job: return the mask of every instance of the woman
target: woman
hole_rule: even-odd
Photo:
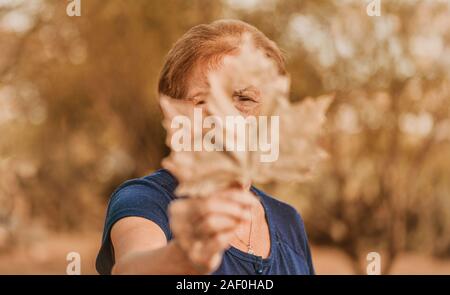
[[[252,186],[230,188],[206,198],[178,198],[174,193],[178,180],[167,170],[162,169],[150,175],[125,182],[112,195],[107,212],[102,245],[96,261],[97,270],[102,274],[308,274],[314,273],[307,237],[301,217],[293,207],[274,199]],[[168,55],[159,80],[159,94],[175,98],[188,100],[199,106],[206,104],[209,86],[207,80],[208,71],[221,66],[221,62],[225,56],[238,53],[243,34],[250,34],[256,47],[266,53],[268,57],[274,60],[281,75],[286,75],[284,60],[278,47],[256,28],[240,21],[232,20],[220,20],[210,24],[197,26],[188,31],[174,46]],[[257,89],[236,89],[233,99],[236,107],[242,114],[257,114],[260,102],[260,94]]]

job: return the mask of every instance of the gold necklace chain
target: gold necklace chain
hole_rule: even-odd
[[[247,247],[247,253],[252,255],[256,254],[255,253],[251,244],[252,231],[253,221],[253,215],[251,209],[250,212],[250,225],[249,234],[248,243],[247,243],[240,238],[235,231],[235,234],[236,238],[243,244]]]

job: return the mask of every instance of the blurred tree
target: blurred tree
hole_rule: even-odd
[[[423,249],[439,255],[450,255],[450,170],[449,133],[450,11],[448,1],[383,1],[381,17],[368,17],[364,1],[355,0],[297,0],[223,1],[191,0],[82,1],[82,14],[79,18],[66,16],[66,1],[48,0],[15,0],[0,4],[0,194],[0,247],[31,233],[33,227],[41,223],[52,229],[70,229],[101,224],[106,199],[115,187],[125,179],[142,175],[159,166],[166,149],[156,93],[156,81],[165,55],[174,41],[193,25],[224,17],[240,18],[257,26],[285,50],[292,83],[292,100],[334,92],[337,98],[329,113],[330,119],[325,141],[331,156],[322,176],[313,183],[290,186],[290,194],[304,197],[289,200],[301,207],[311,240],[338,246],[351,258],[357,271],[363,273],[362,260],[368,251],[382,251],[384,272],[388,272],[391,264],[400,251]],[[272,189],[286,196],[286,186],[275,184]]]
[[[315,183],[295,186],[294,195],[300,190],[309,202],[291,200],[306,206],[305,217],[310,235],[314,241],[339,247],[351,258],[356,272],[365,273],[362,262],[369,251],[382,252],[384,273],[388,272],[398,254],[406,250],[428,249],[437,253],[449,253],[448,225],[450,184],[449,178],[450,100],[450,11],[448,3],[416,2],[383,2],[382,17],[368,17],[362,1],[347,1],[345,6],[338,1],[276,1],[274,10],[253,12],[237,11],[244,18],[270,20],[282,26],[273,34],[286,51],[293,81],[293,98],[298,99],[306,95],[336,92],[337,98],[329,114],[328,130],[325,141],[330,154],[330,161],[323,174]]]
[[[19,229],[28,227],[26,215],[43,220],[44,226],[55,229],[75,229],[96,224],[100,227],[105,207],[104,202],[115,187],[124,180],[145,174],[159,167],[161,159],[166,152],[156,89],[157,78],[165,56],[173,43],[189,28],[201,22],[209,22],[218,17],[221,6],[219,2],[202,0],[186,1],[177,0],[163,1],[82,1],[82,16],[70,18],[66,13],[66,1],[43,1],[35,0],[33,5],[27,1],[8,2],[1,6],[0,49],[2,53],[0,60],[0,101],[9,107],[7,111],[1,111],[0,172],[9,176],[0,187],[0,202],[5,203],[0,210],[0,232],[13,232],[20,236]],[[22,198],[26,208],[19,214],[16,202]]]

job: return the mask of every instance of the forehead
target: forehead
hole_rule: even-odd
[[[207,61],[200,61],[196,63],[188,77],[186,87],[187,85],[187,97],[191,98],[195,96],[199,93],[201,94],[209,91],[210,86],[208,79],[208,74],[211,72],[220,70],[225,68],[227,66],[223,62],[224,58],[228,56],[235,56],[239,54],[240,50],[238,49],[235,51],[218,57],[214,57]]]
[[[198,93],[204,92],[208,90],[209,88],[208,76],[209,69],[204,66],[198,65],[193,68],[193,69],[187,80],[187,98],[191,98],[198,95]]]

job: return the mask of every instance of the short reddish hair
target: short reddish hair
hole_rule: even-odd
[[[282,53],[275,43],[269,39],[260,31],[255,27],[239,20],[219,20],[208,24],[204,24],[198,25],[192,28],[181,37],[174,45],[167,55],[166,60],[160,75],[158,90],[160,94],[166,95],[173,98],[182,99],[186,98],[188,81],[187,77],[192,73],[194,66],[201,62],[205,62],[210,63],[219,60],[225,55],[229,54],[238,50],[241,43],[241,38],[244,33],[249,33],[256,47],[264,51],[267,56],[275,61],[281,75],[286,75],[285,61]]]

